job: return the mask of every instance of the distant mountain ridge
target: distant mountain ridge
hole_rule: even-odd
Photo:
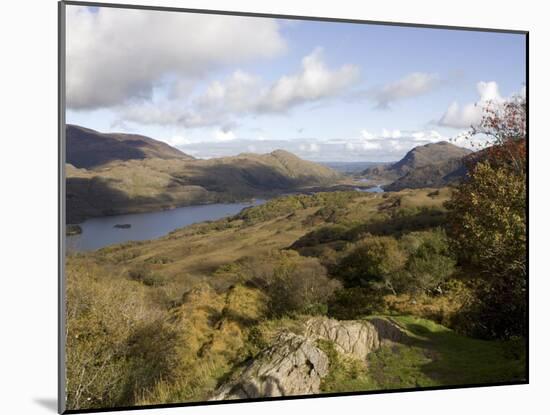
[[[107,164],[114,161],[121,161],[150,158],[173,159],[192,159],[194,158],[165,143],[142,135],[118,133],[103,133],[84,127],[68,124],[66,128],[66,162],[78,168],[93,168]]]
[[[399,161],[390,165],[378,166],[364,170],[363,174],[368,178],[386,183],[384,189],[390,191],[397,191],[406,188],[440,187],[460,179],[466,172],[463,161],[465,157],[471,154],[471,150],[457,146],[448,142],[443,141],[416,147],[411,150]]]
[[[236,156],[211,159],[194,159],[170,147],[156,146],[155,139],[152,148],[145,155],[138,153],[138,157],[121,160],[113,157],[101,164],[97,164],[97,158],[90,149],[92,162],[82,158],[77,165],[70,163],[70,157],[66,168],[67,216],[69,223],[77,223],[89,217],[142,212],[174,208],[180,206],[219,202],[233,202],[258,197],[267,197],[296,191],[301,188],[316,186],[328,186],[336,183],[342,178],[339,173],[325,166],[301,159],[289,152],[280,149],[267,154],[242,153]],[[88,148],[93,149],[96,145],[93,140],[100,141],[101,150],[111,155],[108,146],[114,144],[119,151],[118,140],[114,139],[105,141],[105,135],[93,133],[86,138],[89,142]],[[74,154],[74,140],[67,140],[67,154]],[[162,157],[154,157],[160,148]],[[124,156],[132,156],[132,152],[125,152]],[[92,165],[83,169],[82,165]]]
[[[398,191],[407,188],[412,189],[430,187],[440,187],[455,183],[462,179],[466,174],[467,170],[464,161],[466,156],[459,158],[454,158],[444,161],[419,167],[410,171],[390,184],[383,187],[385,191]]]

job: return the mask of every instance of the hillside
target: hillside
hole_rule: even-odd
[[[411,150],[399,161],[390,165],[377,166],[365,170],[363,173],[367,178],[387,184],[392,183],[384,188],[393,190],[399,190],[408,187],[413,188],[430,187],[438,187],[449,183],[448,178],[452,178],[459,177],[464,174],[461,160],[472,151],[443,141],[436,143],[432,143],[416,147]]]
[[[446,271],[447,279],[442,292],[412,294],[395,285],[396,294],[375,285],[376,298],[356,296],[363,288],[349,284],[353,268],[345,268],[347,259],[368,243],[389,248],[396,276],[414,272],[413,282],[432,272],[429,264],[437,264],[437,275],[449,268],[454,272],[454,262],[448,257],[446,238],[439,227],[445,222],[444,204],[451,192],[445,188],[434,194],[433,189],[407,190],[390,194],[371,194],[356,192],[333,192],[279,197],[229,218],[184,227],[156,240],[126,243],[67,257],[68,326],[71,333],[67,343],[68,407],[78,409],[255,397],[278,396],[519,381],[525,378],[525,348],[521,340],[503,341],[478,340],[460,334],[449,328],[468,293],[462,281]],[[84,388],[79,377],[84,371],[95,380]],[[388,249],[379,249],[382,256]]]
[[[68,124],[66,128],[66,162],[78,168],[93,168],[117,161],[138,160],[150,158],[171,159],[192,159],[194,158],[160,141],[142,135],[115,133],[101,133],[97,131],[79,126]]]
[[[408,188],[413,189],[427,187],[440,187],[459,182],[465,175],[467,170],[464,162],[464,158],[452,158],[445,161],[426,165],[411,170],[404,175],[400,177],[389,185],[384,186],[384,191],[397,191]]]
[[[183,158],[172,158],[168,159],[150,158],[114,162],[91,169],[78,168],[69,164],[66,169],[67,185],[67,223],[77,223],[88,217],[142,212],[166,209],[188,205],[218,202],[230,202],[291,192],[309,186],[323,186],[337,183],[342,177],[330,168],[303,160],[283,150],[278,150],[268,154],[242,154],[232,157],[204,160],[190,160]]]

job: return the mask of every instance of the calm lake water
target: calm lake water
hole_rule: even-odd
[[[368,188],[361,188],[359,187],[355,188],[355,190],[360,192],[379,193],[383,193],[384,191],[382,187],[378,185],[377,186]]]
[[[178,228],[200,222],[218,219],[236,214],[246,207],[262,204],[266,201],[259,199],[249,203],[223,203],[182,207],[171,210],[136,214],[132,214],[92,218],[81,223],[82,233],[78,235],[66,236],[67,251],[72,252],[95,250],[109,245],[131,241],[147,240],[161,237]],[[116,228],[115,225],[125,225],[126,223],[132,226],[128,228]]]

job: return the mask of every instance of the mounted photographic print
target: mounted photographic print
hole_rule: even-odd
[[[72,2],[59,3],[60,159],[60,413],[189,405],[527,383],[528,302],[527,225],[528,32],[231,12]]]

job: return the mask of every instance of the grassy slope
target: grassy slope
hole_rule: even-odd
[[[94,398],[83,405],[92,406],[126,405],[203,400],[236,369],[269,343],[275,334],[282,329],[298,331],[305,315],[273,319],[266,314],[266,298],[262,291],[247,285],[235,264],[244,258],[266,258],[316,230],[331,224],[340,225],[352,230],[368,226],[375,232],[379,223],[398,231],[411,225],[401,217],[391,221],[388,213],[397,208],[417,226],[423,224],[416,213],[420,207],[440,211],[449,194],[448,188],[435,193],[430,188],[384,195],[353,192],[281,197],[231,218],[185,227],[156,240],[115,245],[93,252],[72,255],[67,258],[70,310],[77,317],[69,319],[76,334],[86,334],[86,338],[99,339],[110,347],[115,334],[121,347],[115,349],[115,355],[135,342],[135,334],[125,334],[129,327],[142,327],[142,335],[138,339],[155,359],[165,362],[165,366],[146,366],[151,360],[146,353],[129,367],[138,367],[141,379],[150,378],[151,382],[128,389],[127,379],[109,380],[110,390],[122,390],[111,397]],[[368,369],[361,363],[332,355],[331,375],[323,383],[324,391],[345,391],[493,382],[522,378],[522,348],[512,343],[487,342],[466,338],[428,320],[397,315],[392,317],[412,334],[411,343],[379,350],[369,356]],[[74,338],[70,355],[77,374],[88,350],[96,351],[95,340],[89,347],[80,343],[80,336]],[[129,363],[113,363],[109,352],[106,359],[108,368],[114,373],[125,373]],[[161,333],[166,342],[159,340]]]
[[[263,155],[251,154],[209,160],[163,159],[153,158],[112,162],[92,169],[78,169],[73,166],[67,166],[67,214],[69,223],[80,221],[87,217],[159,210],[194,204],[235,201],[264,196],[268,197],[305,187],[330,185],[340,182],[342,178],[338,173],[326,167],[300,159],[290,153],[281,151]]]
[[[324,392],[363,391],[386,389],[396,389],[473,384],[481,384],[524,380],[525,356],[521,342],[515,341],[502,342],[478,340],[462,336],[432,321],[411,316],[390,316],[396,322],[409,333],[410,337],[408,344],[385,346],[369,355],[367,365],[350,359],[333,356],[330,373],[323,383],[322,388]],[[325,345],[326,349],[331,353],[330,348]]]

